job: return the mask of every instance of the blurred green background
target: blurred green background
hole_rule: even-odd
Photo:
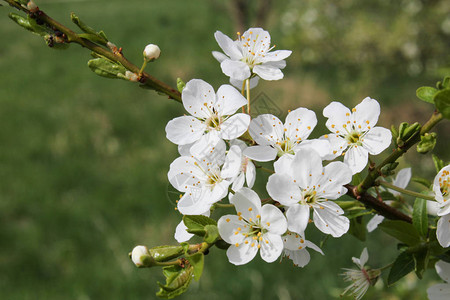
[[[114,81],[96,76],[87,67],[89,52],[75,45],[64,51],[49,49],[40,38],[20,28],[6,16],[13,9],[3,6],[0,13],[0,299],[153,299],[157,289],[156,280],[163,281],[159,269],[137,270],[126,256],[137,243],[152,246],[175,243],[173,233],[180,217],[167,195],[168,183],[166,176],[170,164],[177,156],[177,147],[166,140],[164,128],[169,120],[184,113],[180,104],[124,81]],[[428,1],[351,0],[333,1],[199,1],[78,0],[38,1],[40,8],[64,24],[70,25],[69,12],[76,12],[82,20],[97,29],[103,29],[113,42],[124,49],[124,55],[139,66],[144,45],[158,43],[163,53],[159,60],[149,65],[147,72],[174,86],[177,79],[204,78],[216,88],[228,81],[210,52],[219,49],[212,35],[217,29],[234,38],[236,31],[244,31],[246,26],[260,25],[270,32],[277,49],[292,49],[282,82],[262,82],[252,93],[254,97],[263,92],[282,112],[302,106],[315,110],[321,122],[321,111],[331,100],[338,100],[349,106],[355,105],[367,96],[378,99],[383,107],[379,124],[385,127],[405,121],[426,121],[434,107],[416,100],[415,91],[421,85],[432,85],[450,71],[450,2],[442,0]],[[293,267],[289,260],[268,264],[258,258],[249,264],[238,268],[228,263],[224,252],[214,248],[206,258],[206,267],[200,283],[194,283],[182,299],[335,299],[346,285],[338,275],[341,267],[352,267],[351,256],[359,256],[365,246],[369,247],[369,265],[379,268],[395,259],[395,241],[377,231],[364,243],[349,235],[339,239],[328,239],[324,247],[325,257],[313,252],[311,263],[304,269]],[[387,291],[381,283],[369,292],[367,299],[424,299],[426,287],[439,280],[432,269],[421,282],[413,274]],[[430,157],[409,153],[402,166],[415,165],[414,175],[435,176]],[[450,137],[449,125],[441,124],[437,129],[440,139],[434,153],[450,160],[447,142]],[[323,237],[312,229],[308,237],[318,244]],[[313,135],[318,137],[325,128],[322,121]],[[260,191],[264,190],[263,176],[257,181]]]

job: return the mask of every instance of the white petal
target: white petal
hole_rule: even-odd
[[[261,258],[265,261],[269,263],[273,262],[278,259],[282,252],[283,248],[283,242],[281,236],[279,235],[268,232],[269,233],[267,233],[263,235],[263,239],[260,243],[261,247],[260,252]],[[268,243],[264,242],[268,240]]]
[[[313,216],[314,222],[317,228],[321,231],[327,234],[330,234],[334,237],[339,237],[348,231],[350,222],[348,218],[342,215],[343,211],[338,205],[330,201],[331,202],[321,202],[320,204],[323,208],[314,207],[314,212]]]
[[[393,182],[394,185],[401,188],[406,188],[412,176],[412,173],[411,168],[404,168],[399,171],[394,181]]]
[[[220,63],[226,59],[229,59],[229,57],[220,52],[216,51],[212,51],[212,54],[215,59]]]
[[[301,141],[307,139],[310,134],[315,127],[317,123],[317,119],[315,113],[311,110],[304,108],[298,108],[288,113],[285,121],[286,135],[288,137],[293,141]]]
[[[287,174],[292,177],[293,176],[292,171],[292,163],[294,159],[295,156],[291,154],[287,153],[283,155],[278,159],[278,160],[274,162],[274,169],[275,173],[280,174]]]
[[[303,141],[294,148],[294,151],[297,152],[301,149],[305,149],[307,148],[311,149],[315,151],[319,154],[322,159],[328,158],[328,157],[331,153],[331,146],[330,142],[326,139],[314,139],[312,140],[305,140]]]
[[[231,183],[232,182],[227,180],[223,180],[220,182],[215,184],[212,190],[209,190],[210,192],[209,196],[205,196],[211,204],[219,201],[227,196],[229,187]]]
[[[450,284],[446,283],[448,284],[438,284],[434,285],[429,288],[428,287],[427,293],[429,300],[446,300],[450,299]]]
[[[441,217],[438,222],[437,225],[437,230],[436,234],[440,245],[445,248],[449,247],[450,245],[450,213],[446,215]]]
[[[221,125],[221,137],[224,139],[229,140],[234,139],[239,137],[247,131],[250,123],[250,116],[246,114],[240,113],[234,115],[229,118],[224,122]]]
[[[260,64],[262,65],[257,65],[253,68],[253,72],[263,79],[271,81],[272,80],[279,80],[283,78],[284,76],[281,70],[278,68],[268,64]]]
[[[261,201],[258,195],[253,190],[244,187],[239,190],[233,195],[230,194],[230,203],[234,204],[237,212],[242,214],[242,217],[247,220],[251,219],[256,220],[256,215],[260,215],[261,205]]]
[[[329,133],[331,134],[324,135],[319,138],[321,140],[325,140],[329,142],[330,146],[330,151],[328,155],[322,157],[326,160],[331,160],[341,155],[344,150],[346,150],[348,145],[346,140],[338,135],[333,133]]]
[[[323,109],[323,115],[328,118],[326,125],[329,130],[335,133],[345,133],[345,128],[341,125],[348,124],[346,122],[351,120],[351,113],[349,109],[339,102],[332,102],[327,106]]]
[[[191,157],[183,156],[179,157],[172,162],[168,174],[168,178],[173,187],[181,192],[187,192],[192,188],[196,186],[198,181],[202,181],[206,179],[205,174],[194,164],[198,163],[196,159]]]
[[[294,265],[299,267],[303,267],[307,265],[309,263],[310,259],[310,255],[306,248],[302,248],[301,250],[291,251],[287,250],[286,253],[291,260],[292,260]]]
[[[380,104],[374,99],[369,98],[371,97],[366,97],[363,101],[354,108],[354,111],[352,116],[354,121],[356,121],[356,125],[357,124],[362,126],[361,131],[365,131],[369,128],[373,128],[377,123],[380,112]]]
[[[227,36],[221,32],[220,31],[216,31],[214,35],[215,38],[220,47],[224,52],[227,55],[232,59],[236,59],[237,60],[241,58],[242,58],[242,54],[235,43]]]
[[[175,234],[174,236],[178,243],[180,243],[185,242],[191,239],[194,235],[187,232],[187,228],[182,220],[177,226],[176,229]]]
[[[226,146],[225,142],[221,139],[216,131],[211,131],[205,134],[196,142],[191,146],[190,151],[191,155],[196,158],[201,159],[205,158],[209,161],[214,162],[219,165],[223,164],[225,157]]]
[[[279,50],[275,51],[272,51],[266,54],[262,61],[266,62],[271,61],[279,61],[285,59],[291,55],[292,53],[292,51],[288,50]]]
[[[241,172],[234,180],[231,189],[234,191],[236,191],[240,189],[244,186],[245,180],[245,176],[243,172]]]
[[[450,200],[449,202],[447,198],[447,201],[442,203],[440,203],[440,205],[439,209],[437,213],[438,216],[444,216],[448,214],[450,214]]]
[[[182,156],[191,156],[190,149],[194,143],[189,143],[191,144],[179,145],[178,146],[178,151],[181,157]]]
[[[277,173],[270,176],[268,180],[266,188],[268,193],[275,201],[279,202],[284,205],[289,206],[293,205],[297,203],[302,199],[301,192],[300,188],[298,186],[290,176],[286,174],[277,174]]]
[[[244,155],[253,160],[263,162],[271,161],[275,159],[278,151],[270,146],[253,146],[245,149],[243,153]]]
[[[388,147],[391,143],[392,136],[391,131],[385,128],[379,127],[375,127],[370,130],[363,138],[361,141],[363,142],[363,146],[370,154],[375,155],[380,153]]]
[[[241,90],[243,85],[244,80],[239,80],[232,78],[230,78],[230,84],[237,88],[237,89]],[[250,78],[250,81],[249,85],[250,89],[252,89],[257,86],[259,81],[259,77],[257,76]]]
[[[182,99],[183,105],[188,112],[192,115],[199,118],[208,118],[211,114],[215,100],[215,93],[213,87],[205,81],[198,79],[193,79],[188,82],[182,92]]]
[[[439,210],[440,206],[438,202],[434,201],[427,200],[427,204],[426,205],[427,209],[427,213],[430,215],[437,216],[437,214]]]
[[[450,283],[450,263],[440,260],[435,265],[436,270],[441,279],[447,282],[448,283]]]
[[[183,197],[179,201],[177,207],[180,213],[184,215],[199,215],[204,213],[210,209],[212,203],[206,202],[203,196],[204,192],[200,189],[196,190],[192,190],[192,193],[186,192]]]
[[[251,74],[249,66],[245,63],[241,61],[237,61],[228,59],[223,61],[220,65],[223,73],[228,76],[237,80],[244,80],[250,77]]]
[[[332,162],[325,167],[323,173],[321,180],[316,184],[321,187],[316,187],[316,189],[320,198],[336,199],[338,198],[347,192],[347,189],[342,186],[349,183],[350,183],[352,179],[352,173],[349,167],[344,163],[334,161],[336,162]]]
[[[323,255],[324,255],[323,251],[316,245],[313,243],[307,240],[306,239],[305,243],[307,246],[308,247]]]
[[[308,148],[299,150],[295,155],[294,159],[291,166],[293,174],[293,178],[300,187],[305,189],[313,186],[317,182],[319,181],[322,174],[323,169],[322,165],[322,161],[318,153],[313,150]]]
[[[242,157],[242,152],[238,145],[234,145],[236,146],[231,146],[225,159],[225,162],[222,168],[221,173],[221,177],[224,178],[233,178],[238,175],[239,172],[241,167]]]
[[[231,245],[228,249],[226,253],[228,258],[230,262],[231,263],[235,265],[242,265],[247,263],[251,261],[256,255],[258,250],[257,246],[253,244],[253,248],[251,245],[252,244],[250,238],[248,238],[249,242],[247,244],[243,243],[240,243],[237,248],[236,245]]]
[[[166,133],[166,137],[173,143],[179,145],[184,145],[192,143],[200,139],[205,131],[206,127],[204,123],[193,117],[187,116],[181,116],[169,121],[165,129]]]
[[[367,248],[364,248],[361,254],[360,261],[361,267],[365,265],[367,263],[368,259],[369,255],[368,257],[368,252]]]
[[[261,207],[261,226],[266,229],[270,232],[268,233],[281,235],[285,233],[287,229],[287,223],[286,219],[281,211],[275,205],[267,204]]]
[[[309,220],[310,213],[310,209],[308,205],[296,205],[289,207],[286,213],[286,215],[288,223],[288,229],[291,231],[296,232],[303,236],[304,236],[304,232],[308,224]]]
[[[345,154],[344,159],[344,163],[345,163],[349,166],[352,171],[353,175],[354,174],[361,172],[367,164],[368,160],[368,153],[366,149],[362,147],[350,147]]]
[[[230,140],[230,144],[231,146],[235,145],[239,146],[239,147],[242,151],[247,148],[247,144],[243,141],[238,139],[232,139],[234,140]]]
[[[444,202],[444,197],[443,197],[440,185],[441,180],[442,181],[447,181],[447,183],[450,179],[450,176],[445,174],[449,174],[450,170],[450,165],[447,165],[439,171],[437,175],[435,177],[433,183],[433,188],[432,188],[435,195],[435,198],[437,202],[442,203]],[[447,195],[446,199],[449,199]]]
[[[250,188],[252,188],[254,184],[256,177],[256,169],[254,164],[249,160],[247,163],[247,166],[245,174],[246,178],[247,186]]]
[[[239,108],[247,104],[247,99],[242,96],[235,88],[230,85],[221,85],[217,92],[217,101],[215,106],[220,116],[224,116],[231,115],[235,113]]]
[[[277,142],[282,142],[284,134],[284,127],[282,123],[276,116],[269,114],[263,114],[252,120],[249,127],[249,132],[253,139],[260,145],[273,145]]]
[[[380,215],[376,215],[368,222],[366,227],[368,232],[371,232],[375,230],[378,226],[384,219],[384,217]]]
[[[235,215],[224,215],[219,219],[217,224],[219,232],[220,237],[226,242],[233,245],[236,243],[243,243],[244,238],[243,234],[239,233],[237,234],[235,233],[240,231],[236,230],[240,227],[243,228],[245,224],[242,220],[239,220],[239,217]]]

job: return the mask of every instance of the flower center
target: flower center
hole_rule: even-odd
[[[209,129],[220,130],[221,119],[217,114],[213,114],[212,116],[207,119],[205,123]]]
[[[285,154],[290,154],[294,155],[295,153],[293,149],[295,145],[295,144],[291,142],[289,138],[287,138],[281,142],[279,142],[277,143],[278,149],[279,150],[277,155],[280,157]]]
[[[360,140],[361,134],[360,132],[356,131],[352,131],[346,135],[346,139],[348,143],[349,144],[353,144],[351,145],[357,144],[355,145],[361,146],[362,144]]]
[[[216,184],[221,182],[223,179],[219,176],[221,175],[213,172],[211,172],[207,174],[207,178],[205,184],[212,189],[213,189]]]
[[[317,202],[317,198],[316,196],[317,192],[313,189],[314,190],[308,190],[304,191],[302,197],[303,195],[303,202],[307,204],[313,204]]]

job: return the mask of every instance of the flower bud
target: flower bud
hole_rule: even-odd
[[[135,73],[128,71],[126,71],[125,74],[125,78],[129,80],[130,81],[134,82],[138,82],[139,78],[139,76]]]
[[[30,0],[27,4],[27,8],[30,12],[34,13],[38,11],[39,10],[38,6],[33,2],[35,1]]]
[[[150,44],[146,46],[143,52],[144,57],[147,61],[151,61],[155,60],[160,57],[161,52],[160,48],[156,45],[152,44]]]
[[[154,266],[155,262],[153,258],[150,254],[147,247],[145,246],[137,246],[132,250],[131,254],[131,258],[134,264],[138,267],[149,267]]]

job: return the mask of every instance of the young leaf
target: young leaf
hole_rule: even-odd
[[[438,90],[432,87],[429,87],[425,86],[417,89],[416,94],[418,98],[426,102],[432,103],[432,104],[434,103],[433,98],[436,92],[438,92]]]
[[[433,98],[437,109],[446,119],[450,119],[450,89],[445,89],[436,93]]]
[[[204,257],[203,253],[195,253],[195,254],[188,256],[186,256],[186,258],[189,262],[192,267],[194,268],[193,273],[194,278],[197,282],[199,280],[202,274],[204,266]]]
[[[182,246],[172,246],[168,245],[170,246],[159,246],[149,249],[149,251],[152,257],[158,262],[165,262],[173,259],[178,257],[184,253],[185,252]]]
[[[386,233],[392,236],[402,242],[410,246],[413,246],[420,242],[420,236],[418,232],[415,227],[411,224],[403,221],[395,220],[386,220],[378,226]]]
[[[439,157],[433,154],[432,157],[435,167],[437,174],[445,165],[444,161],[438,158]]]
[[[429,252],[428,248],[425,248],[418,252],[415,252],[413,255],[415,266],[415,270],[416,274],[419,279],[422,279],[423,274],[427,268],[428,267],[429,259]]]
[[[181,268],[180,266],[171,266],[163,268],[163,273],[166,278],[166,284],[164,285],[158,282],[160,289],[156,294],[156,296],[166,299],[171,299],[175,297],[180,295],[186,291],[193,277],[194,268],[191,265],[185,268]]]
[[[208,217],[200,215],[186,215],[184,216],[183,217],[183,221],[186,227],[188,232],[194,234],[201,236],[205,236],[206,232],[205,227],[207,225],[217,225],[216,221]]]
[[[415,228],[421,236],[426,237],[428,232],[428,217],[426,205],[426,199],[416,198],[415,201],[413,209],[413,224]]]
[[[216,225],[207,225],[203,228],[205,229],[205,234],[204,239],[206,243],[211,244],[212,244],[220,237],[218,229]]]
[[[392,285],[400,279],[415,269],[415,264],[414,260],[413,255],[405,251],[400,254],[395,260],[388,276],[388,286]]]
[[[115,78],[113,79],[121,78],[117,75],[119,74],[125,74],[126,70],[122,65],[113,62],[105,58],[96,58],[88,61],[88,65],[91,70],[98,75],[101,76],[109,78]]]

